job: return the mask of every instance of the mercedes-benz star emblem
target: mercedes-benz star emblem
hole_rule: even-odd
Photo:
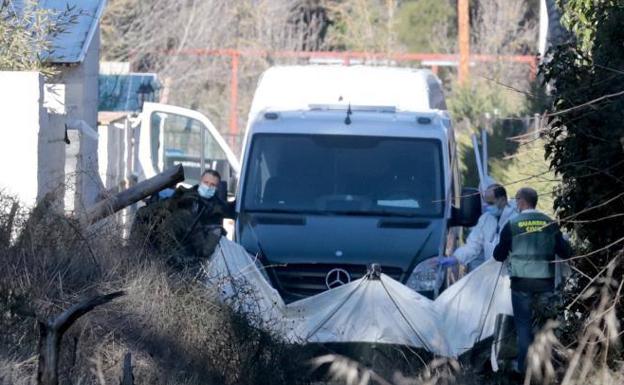
[[[328,272],[325,278],[325,282],[328,289],[336,288],[336,287],[344,285],[351,282],[351,277],[349,273],[345,270],[341,268],[334,268]]]

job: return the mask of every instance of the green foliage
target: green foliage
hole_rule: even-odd
[[[497,181],[507,186],[509,194],[513,195],[516,190],[526,185],[529,185],[538,191],[539,197],[539,201],[538,206],[540,210],[550,215],[554,215],[554,199],[553,194],[558,183],[553,171],[549,169],[549,165],[545,159],[544,140],[529,136],[524,143],[519,145],[516,152],[502,158],[494,159],[490,165],[493,178]]]
[[[395,50],[395,34],[393,18],[394,6],[389,6],[386,2],[378,0],[355,0],[347,2],[332,0],[325,4],[327,11],[332,22],[327,31],[325,45],[333,50],[338,50],[382,52]]]
[[[68,6],[65,11],[59,13],[38,6],[38,2],[34,0],[26,0],[20,12],[11,0],[0,0],[0,71],[40,71],[46,76],[54,75],[55,69],[45,63],[45,58],[54,51],[53,38],[64,32],[70,25],[76,22],[79,13],[75,11],[75,7]]]
[[[577,37],[576,43],[558,47],[552,53],[552,60],[541,68],[545,79],[553,88],[551,109],[554,115],[547,136],[546,152],[552,168],[562,180],[556,196],[555,205],[564,226],[575,232],[583,252],[592,252],[591,257],[575,260],[576,266],[586,276],[593,277],[621,250],[624,231],[622,220],[624,211],[624,97],[616,94],[624,90],[624,51],[621,46],[624,39],[624,8],[619,1],[587,1],[575,0],[568,2],[565,11],[566,24]],[[622,269],[620,265],[614,276],[622,278]]]
[[[563,25],[573,32],[577,39],[579,48],[585,52],[590,52],[594,41],[596,37],[597,25],[604,16],[603,11],[608,8],[621,7],[621,1],[617,0],[559,0],[558,4],[560,8],[565,10],[561,20]]]
[[[401,1],[363,0],[342,1],[330,0],[325,2],[323,6],[332,20],[325,36],[325,45],[332,49],[362,51],[378,51],[382,52],[406,50],[410,52],[446,52],[453,49],[455,38],[455,6],[451,0],[419,0]]]
[[[564,217],[573,216],[589,206],[596,205],[620,193],[624,187],[622,177],[624,173],[622,140],[624,133],[621,123],[624,118],[624,99],[620,97],[607,98],[584,107],[579,105],[622,90],[623,75],[613,69],[624,68],[624,54],[621,49],[621,43],[624,39],[624,30],[622,23],[624,16],[624,8],[604,3],[588,8],[587,2],[579,1],[569,11],[568,20],[578,37],[595,36],[590,51],[586,51],[587,42],[581,39],[577,45],[561,47],[554,52],[553,60],[543,68],[545,79],[553,84],[552,104],[553,110],[562,112],[552,120],[552,129],[548,134],[547,154],[555,171],[563,177],[563,184],[558,194],[556,204]],[[565,225],[578,231],[579,236],[594,249],[622,237],[624,232],[618,219],[606,219],[598,222],[578,223],[569,220]],[[577,220],[596,220],[613,213],[624,212],[624,202],[617,199],[611,203],[578,216]]]
[[[396,28],[399,40],[411,52],[443,52],[444,48],[440,43],[443,39],[449,45],[455,42],[455,19],[456,15],[455,8],[449,1],[431,0],[412,0],[403,2],[399,8],[397,14]]]
[[[460,164],[462,175],[463,185],[475,187],[479,184],[478,175],[472,142],[470,137],[474,133],[479,134],[482,127],[489,126],[488,135],[488,144],[489,158],[493,160],[490,164],[490,174],[497,177],[505,174],[511,162],[493,161],[515,153],[517,149],[517,143],[506,139],[526,132],[526,124],[520,119],[501,119],[501,117],[520,116],[526,109],[526,99],[523,95],[498,87],[493,86],[488,82],[476,80],[464,86],[457,86],[448,99],[449,109],[457,128],[457,141],[459,146]],[[488,125],[485,118],[486,114],[490,114],[490,121]]]

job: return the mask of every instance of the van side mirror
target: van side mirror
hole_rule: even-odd
[[[450,226],[456,226],[471,227],[477,224],[478,220],[481,215],[481,196],[479,190],[475,188],[463,188],[461,192],[460,203],[460,208],[452,207],[452,214],[450,222]]]

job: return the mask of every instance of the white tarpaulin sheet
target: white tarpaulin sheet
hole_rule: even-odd
[[[362,342],[395,344],[425,349],[437,355],[448,357],[456,357],[473,347],[475,343],[493,335],[496,314],[512,314],[509,280],[500,262],[490,260],[451,286],[433,301],[383,274],[377,279],[366,277],[310,297],[286,305],[279,294],[269,283],[250,255],[239,245],[223,238],[205,269],[208,283],[217,287],[223,301],[248,314],[251,320],[293,342]]]

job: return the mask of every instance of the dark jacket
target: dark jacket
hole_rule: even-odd
[[[233,218],[234,208],[215,196],[209,199],[205,199],[198,194],[197,185],[191,188],[178,187],[170,198],[152,203],[138,210],[132,230],[132,237],[148,245],[152,250],[164,255],[175,264],[184,266],[195,263],[211,256],[224,232],[222,226],[224,218]]]

